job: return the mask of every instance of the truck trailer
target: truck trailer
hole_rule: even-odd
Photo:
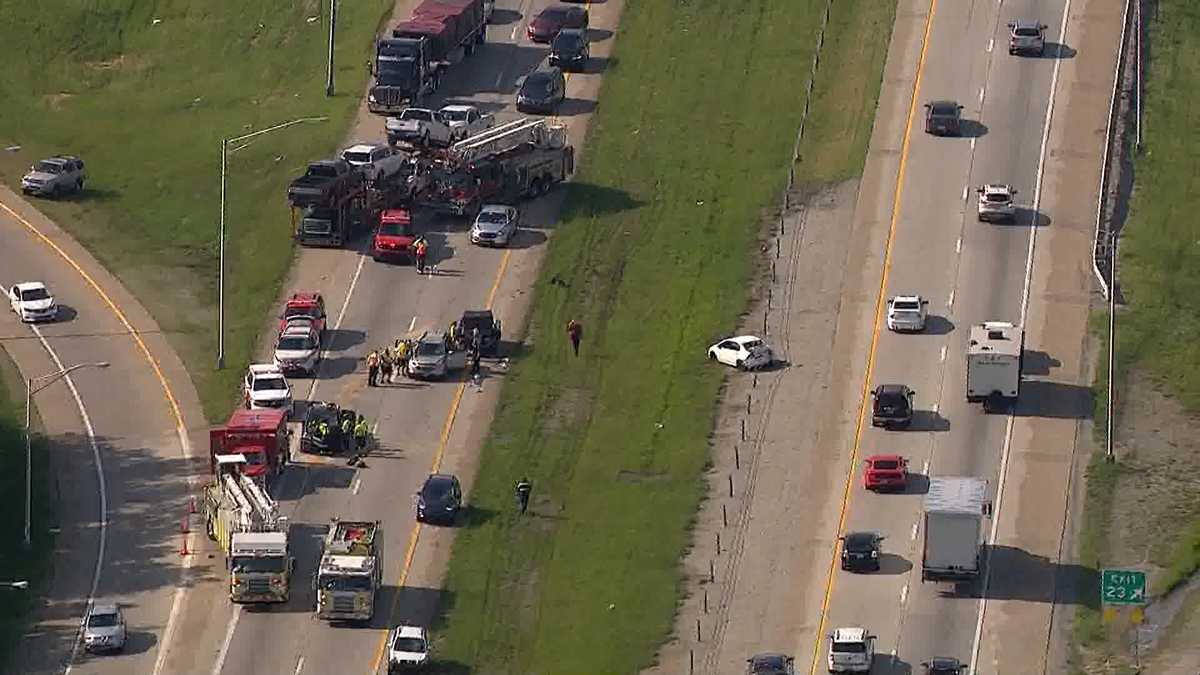
[[[984,517],[990,514],[990,504],[986,496],[987,483],[981,479],[970,477],[934,477],[929,479],[929,488],[924,500],[924,541],[922,561],[922,581],[971,581],[979,575],[981,568]]]
[[[329,621],[369,621],[374,614],[376,597],[382,578],[382,529],[380,521],[345,521],[334,518],[331,522],[325,541],[317,575],[314,577],[315,609],[317,617]]]
[[[994,405],[1014,403],[1019,394],[1024,336],[1022,328],[1011,323],[991,321],[971,326],[967,354],[966,397],[969,402],[987,401]]]

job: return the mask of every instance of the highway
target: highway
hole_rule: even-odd
[[[426,475],[435,469],[460,475],[469,505],[470,481],[506,365],[503,359],[485,360],[481,391],[454,376],[443,382],[421,383],[410,380],[369,390],[361,361],[371,349],[429,329],[443,329],[466,309],[492,307],[507,332],[501,354],[512,353],[539,259],[564,193],[561,189],[522,208],[523,229],[510,249],[483,250],[469,245],[465,220],[418,216],[415,227],[429,239],[433,273],[419,276],[412,266],[377,263],[353,250],[303,249],[284,290],[320,290],[325,296],[332,326],[330,348],[315,381],[293,380],[298,400],[333,400],[366,414],[378,443],[362,468],[346,466],[342,460],[303,455],[276,487],[283,511],[291,520],[297,566],[292,598],[285,607],[235,608],[223,601],[196,606],[185,622],[197,631],[188,649],[173,662],[179,672],[244,673],[369,673],[380,668],[386,629],[402,621],[428,625],[441,598],[440,581],[453,538],[453,529],[414,525],[412,501]],[[310,583],[320,553],[320,540],[331,517],[381,519],[384,523],[385,588],[379,596],[380,607],[369,627],[332,626],[313,618]],[[528,43],[524,27],[547,2],[498,3],[486,44],[465,62],[455,65],[432,103],[471,102],[503,122],[516,117],[512,107],[517,80],[545,57],[547,47]],[[591,7],[592,60],[586,72],[568,76],[568,98],[555,119],[568,126],[578,157],[587,120],[594,107],[621,3],[611,1]],[[382,141],[383,118],[365,117],[348,141]],[[406,16],[412,3],[400,2],[395,17]]]
[[[108,368],[80,368],[34,397],[52,448],[53,474],[61,530],[57,537],[55,569],[44,606],[17,652],[15,667],[21,673],[158,673],[169,622],[181,600],[180,523],[186,512],[187,480],[195,468],[185,457],[191,446],[184,428],[204,425],[198,399],[182,365],[145,309],[79,245],[22,199],[0,187],[0,235],[5,243],[0,258],[5,284],[35,280],[45,281],[61,307],[57,321],[29,326],[23,325],[6,309],[0,327],[4,347],[26,378],[39,378],[77,364],[108,362]],[[89,598],[114,600],[122,607],[128,626],[128,644],[123,654],[95,657],[74,650],[77,631]],[[48,525],[41,514],[35,514],[35,527]]]

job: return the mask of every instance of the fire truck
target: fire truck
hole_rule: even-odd
[[[290,551],[287,519],[279,515],[278,505],[256,481],[242,472],[247,462],[243,454],[216,456],[217,474],[213,482],[204,488],[203,503],[208,536],[218,543],[225,556],[229,579],[229,597],[234,602],[245,603],[288,602],[295,563]]]
[[[317,574],[314,578],[315,611],[318,618],[330,621],[369,621],[374,613],[377,592],[382,582],[382,529],[380,521],[345,521],[334,518],[332,521],[324,543],[324,547]]]
[[[241,473],[260,482],[264,486],[280,473],[287,461],[290,448],[290,433],[287,426],[288,411],[276,408],[250,410],[238,409],[233,412],[225,425],[210,430],[210,471],[215,475],[219,466],[218,456],[240,454],[245,460],[245,466],[241,468]]]
[[[568,140],[565,126],[547,124],[545,120],[522,118],[490,129],[454,144],[430,170],[431,178],[430,185],[417,195],[417,204],[439,211],[461,216],[472,216],[486,203],[513,203],[549,192],[555,184],[566,180],[574,172],[574,151]]]

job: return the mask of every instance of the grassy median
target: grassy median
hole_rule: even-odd
[[[337,97],[324,96],[328,2],[316,0],[212,0],[198,3],[143,0],[32,3],[21,0],[0,0],[0,31],[9,46],[0,66],[0,148],[0,178],[13,187],[35,159],[53,152],[77,153],[86,160],[90,176],[86,195],[36,204],[74,235],[142,300],[185,360],[210,418],[226,415],[239,378],[292,257],[290,223],[284,193],[287,178],[312,160],[334,152],[360,102],[373,33],[392,7],[392,0],[363,0],[339,3],[336,60]],[[305,116],[327,116],[329,121],[299,125],[260,137],[233,154],[229,165],[228,222],[227,370],[216,372],[216,299],[220,140]]]
[[[704,350],[713,338],[737,327],[756,260],[761,219],[778,200],[785,183],[823,0],[754,0],[732,3],[651,1],[627,2],[582,165],[541,271],[525,351],[509,375],[470,500],[479,517],[457,537],[447,579],[448,611],[438,631],[438,653],[448,662],[486,673],[573,672],[631,673],[648,664],[670,632],[680,589],[679,557],[689,541],[689,524],[706,489],[703,474],[723,370],[705,363]],[[841,153],[823,153],[821,165],[801,165],[804,182],[852,175],[861,169],[893,10],[886,2],[836,2],[841,15],[825,45],[843,76],[854,74],[862,84],[839,97],[830,86],[815,114],[818,128],[845,127],[829,117],[851,115],[853,129]],[[530,514],[517,518],[512,485],[524,474],[534,483]],[[563,327],[573,317],[584,325],[581,354],[573,357]],[[856,61],[865,24],[883,27],[870,35],[884,46]]]
[[[1194,214],[1200,206],[1200,175],[1194,170],[1200,135],[1193,110],[1200,101],[1200,9],[1191,0],[1160,0],[1147,26],[1148,59],[1145,78],[1142,154],[1134,162],[1134,191],[1120,245],[1119,281],[1128,304],[1117,315],[1115,440],[1121,457],[1113,466],[1094,459],[1088,473],[1088,494],[1080,552],[1081,562],[1094,566],[1137,566],[1149,571],[1150,594],[1160,596],[1190,579],[1200,568],[1200,444],[1196,430],[1200,412],[1200,345],[1194,337],[1200,328],[1200,229]],[[1133,672],[1135,658],[1130,648],[1128,612],[1105,626],[1098,612],[1081,607],[1076,618],[1074,668],[1083,673]],[[1171,634],[1187,624],[1200,622],[1200,603],[1193,599],[1172,623],[1161,658],[1171,661],[1171,648],[1194,646],[1194,634],[1173,646]],[[1160,665],[1149,661],[1144,672],[1155,672]]]

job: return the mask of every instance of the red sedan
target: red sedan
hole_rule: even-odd
[[[864,459],[864,487],[869,490],[880,490],[889,489],[902,490],[906,488],[908,479],[907,461],[904,457],[897,455],[875,455]]]

